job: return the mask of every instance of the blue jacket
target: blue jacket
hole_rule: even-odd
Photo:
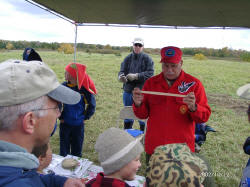
[[[96,106],[96,103],[95,96],[89,92],[83,87],[79,90],[77,86],[72,87],[71,85],[66,82],[64,82],[63,85],[68,87],[75,91],[79,92],[81,95],[81,99],[78,104],[73,105],[63,104],[63,109],[62,113],[60,117],[60,120],[64,120],[65,123],[69,125],[82,125],[84,121],[90,119],[90,117],[94,114]]]
[[[3,141],[0,140],[0,186],[3,187],[53,187],[62,187],[67,179],[66,177],[58,176],[53,174],[45,175],[40,175],[36,172],[37,166],[38,168],[39,163],[38,159],[33,155],[29,153],[23,148],[14,144]]]

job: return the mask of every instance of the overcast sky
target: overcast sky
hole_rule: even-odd
[[[78,36],[77,41],[81,43],[103,44],[104,45],[109,44],[115,46],[130,46],[134,37],[142,37],[145,42],[145,47],[160,48],[164,46],[173,45],[180,47],[196,47],[219,48],[228,47],[234,49],[242,49],[250,51],[250,29],[155,29],[108,27],[90,27],[84,26],[82,27],[78,27]],[[75,26],[68,22],[51,14],[50,13],[35,6],[23,0],[0,0],[0,39],[7,40],[17,40],[52,42],[69,42],[73,43],[75,39]]]

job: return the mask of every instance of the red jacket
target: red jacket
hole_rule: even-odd
[[[143,101],[140,107],[136,107],[133,104],[133,108],[135,115],[139,118],[144,119],[148,118],[147,124],[147,128],[145,140],[145,151],[149,154],[153,154],[155,148],[160,145],[175,143],[186,143],[194,153],[195,149],[195,140],[194,136],[195,132],[195,123],[202,123],[207,121],[211,113],[211,110],[207,102],[207,99],[204,88],[201,82],[196,78],[188,74],[183,71],[181,71],[180,75],[171,87],[169,87],[162,73],[151,78],[146,81],[144,85],[143,90],[147,91],[166,92],[186,95],[190,92],[194,92],[196,99],[197,110],[194,112],[190,112],[187,107],[187,105],[183,102],[183,98],[177,97],[164,96],[154,95],[145,94]]]
[[[103,173],[98,173],[98,175],[93,179],[86,183],[86,187],[132,187],[129,185],[125,182],[118,179],[110,178],[106,178]]]

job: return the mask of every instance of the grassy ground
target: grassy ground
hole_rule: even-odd
[[[200,61],[194,60],[190,57],[184,57],[184,62],[183,69],[187,72],[197,77],[202,81],[207,93],[209,103],[212,109],[212,114],[207,124],[215,128],[218,132],[208,134],[206,143],[202,147],[201,152],[210,162],[217,185],[225,187],[238,186],[242,172],[248,158],[244,153],[241,146],[249,135],[249,125],[247,121],[246,113],[248,101],[240,99],[236,96],[236,91],[239,86],[250,82],[250,63],[225,60],[226,59]],[[90,120],[86,122],[85,137],[83,156],[97,163],[97,155],[94,150],[94,144],[99,134],[105,129],[118,125],[122,128],[122,121],[117,119],[119,112],[122,107],[122,84],[117,81],[117,74],[119,70],[121,61],[127,54],[121,56],[96,54],[81,53],[77,54],[77,61],[87,65],[87,71],[94,81],[98,90],[98,95],[96,96],[97,104],[96,113]],[[55,71],[58,76],[59,81],[64,81],[64,66],[73,60],[73,55],[65,55],[61,53],[53,52],[47,52],[41,51],[40,54],[43,60]],[[0,62],[10,58],[15,59],[21,59],[22,51],[11,51],[9,52],[0,52]],[[59,140],[58,129],[56,133],[52,138],[52,147],[54,153],[59,153]],[[160,57],[157,55],[152,56],[155,63],[155,75],[162,71],[159,63]],[[144,174],[145,166],[144,161],[145,159],[143,154],[142,158],[143,166],[139,172],[140,176]],[[137,123],[135,127],[139,127]]]

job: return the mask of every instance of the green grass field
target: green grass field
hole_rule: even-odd
[[[197,61],[189,57],[184,57],[184,62],[183,69],[187,72],[198,78],[202,81],[205,88],[212,111],[211,117],[207,123],[218,131],[217,132],[208,134],[206,143],[202,147],[201,154],[205,156],[209,161],[213,170],[217,186],[229,187],[238,186],[242,173],[244,167],[249,157],[242,151],[242,146],[245,140],[249,135],[250,125],[247,120],[246,112],[249,101],[243,100],[237,97],[236,90],[240,86],[250,82],[250,63],[226,60],[226,59]],[[99,94],[96,96],[97,104],[96,112],[92,118],[86,122],[84,147],[83,152],[83,157],[91,160],[98,164],[97,155],[94,150],[94,144],[99,134],[105,129],[119,125],[122,129],[123,122],[117,118],[122,105],[122,84],[117,81],[117,74],[120,68],[120,64],[126,54],[122,54],[122,56],[116,56],[112,54],[103,55],[101,54],[90,54],[79,52],[77,55],[77,62],[87,65],[87,73],[91,76],[95,83]],[[55,71],[61,83],[64,79],[64,67],[73,60],[73,55],[66,55],[61,53],[40,51],[39,53],[44,61]],[[9,59],[22,59],[22,51],[0,51],[0,62]],[[53,136],[51,142],[54,153],[59,154],[59,139],[57,130],[56,135]],[[152,57],[155,63],[155,74],[161,73],[161,67],[159,61],[161,56],[153,55]],[[143,175],[145,170],[144,155],[142,155],[142,163],[143,165],[138,174]],[[136,128],[140,127],[136,122]]]

